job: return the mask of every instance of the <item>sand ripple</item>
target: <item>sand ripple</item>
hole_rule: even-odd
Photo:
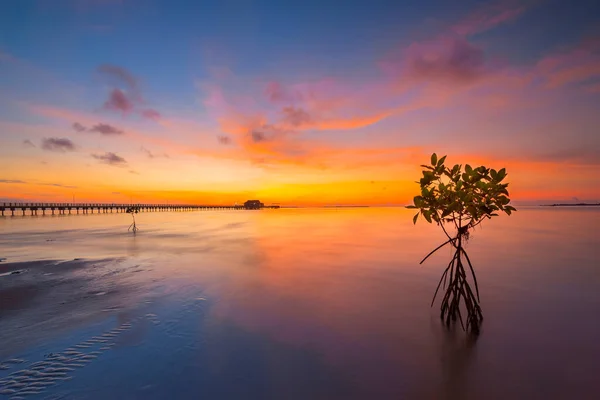
[[[42,394],[47,388],[73,378],[72,374],[78,369],[83,367],[114,347],[115,342],[122,333],[128,331],[141,318],[136,318],[128,322],[123,323],[119,326],[107,332],[76,344],[59,353],[53,353],[46,355],[45,359],[31,363],[27,367],[12,373],[0,380],[0,395],[4,395],[16,400],[25,398],[23,396]],[[0,370],[10,369],[15,365],[26,363],[23,359],[14,358],[0,362]],[[153,314],[148,314],[145,318],[157,324],[158,318]]]

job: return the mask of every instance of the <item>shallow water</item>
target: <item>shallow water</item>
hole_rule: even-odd
[[[410,210],[387,208],[360,209],[289,209],[254,211],[211,211],[138,214],[138,235],[126,232],[132,216],[123,214],[0,218],[0,257],[8,262],[40,260],[115,259],[100,275],[85,269],[74,272],[91,276],[97,297],[119,292],[120,306],[95,314],[93,318],[36,333],[22,346],[0,352],[27,361],[0,373],[0,378],[69,348],[94,357],[65,373],[65,379],[26,397],[33,398],[53,395],[87,399],[122,398],[313,399],[317,398],[440,399],[600,398],[600,260],[600,210],[595,208],[524,208],[512,216],[490,220],[472,236],[467,248],[478,274],[485,318],[482,333],[477,342],[468,341],[460,329],[450,333],[441,327],[437,305],[429,309],[431,297],[450,254],[444,250],[419,267],[421,258],[443,241],[444,235],[422,222],[413,227]],[[33,314],[23,321],[21,330],[33,330],[44,314]],[[106,343],[85,341],[117,329]],[[65,321],[52,312],[55,326]]]

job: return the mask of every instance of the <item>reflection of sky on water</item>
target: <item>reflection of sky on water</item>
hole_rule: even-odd
[[[169,392],[179,394],[257,398],[319,398],[375,396],[382,398],[514,398],[518,397],[585,398],[600,394],[594,375],[600,366],[600,324],[595,316],[600,311],[599,236],[600,211],[591,209],[529,209],[487,223],[473,235],[468,249],[478,274],[485,319],[482,336],[476,343],[467,344],[461,331],[449,336],[440,327],[437,307],[427,308],[449,252],[442,251],[419,267],[419,260],[444,239],[433,227],[422,224],[412,225],[410,211],[399,209],[349,209],[341,210],[279,210],[260,212],[145,213],[138,215],[139,235],[127,234],[128,216],[115,215],[0,219],[0,255],[10,260],[121,256],[143,265],[144,271],[127,279],[137,282],[136,290],[157,291],[154,303],[138,305],[132,315],[157,314],[160,324],[141,318],[124,340],[61,387],[99,399],[117,391],[139,396],[165,397]],[[59,340],[80,335],[78,329]],[[99,325],[112,323],[113,315]]]

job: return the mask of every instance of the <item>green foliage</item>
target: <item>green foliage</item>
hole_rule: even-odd
[[[420,214],[428,223],[435,222],[439,224],[446,222],[454,222],[457,228],[470,229],[485,219],[499,216],[498,212],[503,212],[509,215],[516,209],[509,204],[508,183],[504,183],[507,174],[504,168],[498,171],[482,166],[474,168],[467,164],[463,170],[462,165],[455,164],[452,168],[445,166],[446,156],[440,158],[434,153],[431,157],[431,165],[423,165],[422,177],[419,182],[421,191],[420,195],[414,197],[412,205],[406,207],[420,210],[412,220],[415,224]]]

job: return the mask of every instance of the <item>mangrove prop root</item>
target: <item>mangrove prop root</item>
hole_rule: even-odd
[[[138,228],[137,228],[134,215],[132,214],[133,221],[131,225],[129,226],[128,231],[133,231],[134,235],[137,232]]]
[[[444,292],[440,308],[440,317],[448,328],[458,320],[463,329],[475,334],[479,333],[480,327],[483,320],[483,316],[479,302],[479,290],[473,267],[469,258],[462,245],[461,235],[459,234],[456,238],[445,243],[446,244],[451,243],[455,250],[454,254],[450,262],[444,271],[440,279],[433,297],[431,305],[433,306],[441,286]],[[475,294],[472,289],[467,277],[463,260],[466,260],[475,286]],[[444,246],[439,246],[434,252],[438,250]],[[461,308],[466,312],[466,316],[461,310]]]

